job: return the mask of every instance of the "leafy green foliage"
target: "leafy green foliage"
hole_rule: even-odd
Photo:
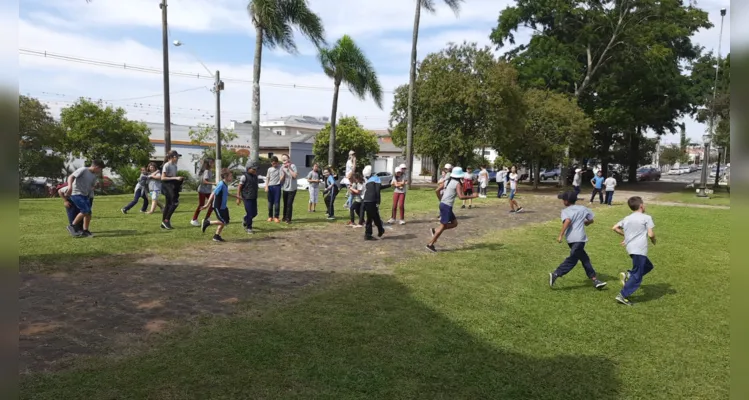
[[[715,68],[718,63],[717,59],[711,51],[700,56],[691,66],[691,87],[695,103],[694,117],[700,122],[709,124],[714,108],[715,118],[715,135],[714,140],[717,146],[730,149],[730,54],[720,60],[720,67],[718,71],[717,89],[715,85]],[[715,90],[715,101],[713,104],[713,94]]]
[[[188,190],[193,191],[197,190],[198,182],[191,172],[183,170],[179,170],[176,175],[183,177],[184,179],[182,186],[183,190]]]
[[[215,146],[216,140],[216,130],[215,125],[201,124],[196,128],[190,128],[188,134],[193,144],[199,144],[210,143],[214,145],[204,149],[202,153],[192,155],[193,162],[199,162],[208,158],[216,159],[216,150]],[[235,168],[238,166],[243,166],[247,164],[248,157],[241,155],[232,149],[228,148],[227,144],[237,139],[238,135],[231,129],[222,128],[221,132],[222,146],[222,167],[227,168]]]
[[[66,174],[65,167],[65,156],[61,153],[63,138],[63,130],[49,112],[48,107],[34,98],[23,96],[19,96],[19,182],[25,177],[36,177],[61,178]]]
[[[370,162],[374,159],[379,150],[379,145],[375,136],[372,132],[365,129],[360,125],[356,117],[343,117],[338,120],[336,135],[335,169],[340,170],[344,169],[349,150],[355,150],[358,160],[363,160],[357,163],[357,170],[363,168],[366,162]],[[327,124],[317,135],[313,147],[313,152],[318,163],[327,159],[329,146],[330,130],[330,124]]]
[[[140,177],[141,171],[141,167],[129,166],[125,166],[118,169],[117,172],[120,178],[119,184],[121,185],[124,192],[130,192],[134,190],[137,184]]]
[[[143,122],[131,121],[126,118],[126,112],[123,108],[104,107],[101,102],[94,102],[81,98],[77,102],[61,111],[61,125],[65,132],[63,143],[63,149],[74,156],[86,159],[103,159],[108,167],[115,170],[125,166],[136,165],[145,165],[155,149],[149,140],[150,130]]]
[[[682,163],[688,160],[687,154],[676,144],[672,144],[672,145],[664,147],[661,151],[660,156],[660,163],[664,165],[673,165],[677,163],[677,162]]]

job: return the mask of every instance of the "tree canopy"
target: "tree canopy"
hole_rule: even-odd
[[[232,129],[223,128],[221,131],[222,147],[222,167],[232,169],[247,164],[248,157],[240,155],[235,151],[227,147],[227,144],[239,137]],[[193,144],[207,143],[216,142],[216,129],[215,125],[206,124],[202,124],[194,128],[190,128],[188,134]],[[193,155],[193,161],[197,162],[201,160],[209,158],[216,159],[216,149],[214,145],[210,147],[205,148],[201,154]]]
[[[338,122],[336,134],[336,152],[335,156],[336,164],[332,166],[338,171],[343,169],[348,158],[348,151],[355,150],[358,160],[365,160],[365,163],[357,162],[357,169],[361,170],[366,162],[371,162],[379,151],[379,145],[374,133],[362,127],[355,117],[341,117]],[[327,159],[329,146],[330,130],[329,122],[316,136],[313,148],[313,152],[317,162],[322,163]]]
[[[27,177],[39,177],[60,178],[65,175],[65,155],[59,151],[63,146],[64,132],[59,123],[55,121],[49,111],[48,107],[35,98],[24,96],[19,96],[19,181]]]

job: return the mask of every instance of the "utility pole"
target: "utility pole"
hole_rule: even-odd
[[[217,138],[216,139],[216,161],[215,159],[216,177],[217,181],[220,179],[222,166],[221,163],[222,137],[221,139],[221,113],[220,92],[224,89],[224,85],[220,78],[220,73],[217,69],[215,76],[214,90],[216,98],[216,110],[215,121]]]
[[[715,132],[715,104],[717,93],[718,80],[721,58],[721,49],[724,18],[726,14],[726,9],[724,8],[720,10],[721,20],[718,49],[717,58],[716,71],[715,75],[711,115],[709,133],[706,137],[714,140]],[[708,197],[706,190],[710,152],[710,141],[709,139],[704,142],[704,157],[700,183],[697,194],[697,197]],[[720,160],[719,158],[716,170],[716,187],[718,182],[720,171]]]
[[[169,86],[169,63],[168,50],[169,44],[168,37],[167,14],[167,0],[162,0],[160,6],[162,13],[162,41],[163,63],[164,117],[164,140],[165,156],[171,151],[171,130]]]

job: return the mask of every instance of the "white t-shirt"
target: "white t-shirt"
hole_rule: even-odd
[[[482,169],[479,173],[478,181],[479,181],[481,187],[483,188],[487,187],[489,178],[488,172],[486,170]]]
[[[506,175],[507,175],[507,171],[501,170],[496,175],[496,182],[500,183],[504,183]]]
[[[608,177],[604,182],[606,192],[607,191],[614,191],[617,183],[616,179],[612,177]]]
[[[509,175],[510,189],[515,190],[516,190],[517,186],[518,174],[516,173],[510,173]]]

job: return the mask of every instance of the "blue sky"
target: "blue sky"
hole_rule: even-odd
[[[157,0],[95,0],[88,4],[83,0],[22,0],[20,4],[19,48],[161,69],[161,15]],[[254,43],[254,30],[246,12],[247,0],[169,0],[170,41],[178,39],[185,44],[180,47],[170,47],[170,70],[205,74],[196,56],[212,70],[219,69],[227,82],[223,97],[222,119],[243,121],[251,118],[251,84],[230,79],[251,80]],[[401,0],[383,0],[379,2],[327,0],[311,0],[311,7],[323,18],[329,42],[345,34],[351,35],[374,63],[386,92],[383,110],[378,109],[371,100],[361,101],[344,92],[339,102],[339,114],[356,115],[367,128],[386,129],[392,101],[392,88],[407,83],[414,2]],[[143,73],[25,55],[20,55],[19,91],[46,100],[55,113],[80,96],[110,100],[112,104],[125,108],[133,118],[159,122],[163,117],[162,81],[160,75]],[[329,116],[332,97],[332,83],[321,71],[312,45],[300,36],[297,41],[300,54],[292,56],[278,51],[264,50],[261,83],[311,86],[318,89],[296,89],[261,85],[261,113],[265,119],[293,114],[300,115]],[[419,42],[419,59],[451,42],[474,41],[482,45],[490,45],[489,35],[501,10],[514,2],[510,0],[466,0],[458,17],[442,6],[435,14],[423,14]],[[189,124],[212,121],[214,99],[207,89],[211,81],[182,77],[171,77],[173,122]],[[709,11],[716,27],[719,21],[718,8],[730,6],[729,0],[700,0],[699,6]],[[709,49],[718,46],[718,27],[699,34],[693,39]],[[688,120],[688,134],[698,140],[705,128]],[[722,54],[729,52],[730,22],[727,17]],[[527,33],[520,33],[518,42],[527,41]],[[665,143],[678,140],[672,136],[664,138]]]

